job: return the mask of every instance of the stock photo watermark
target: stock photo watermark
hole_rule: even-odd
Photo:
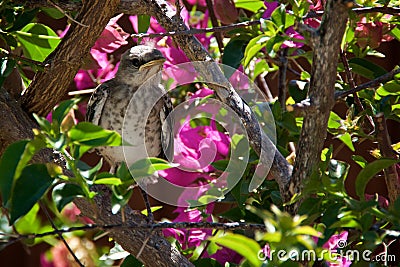
[[[374,255],[374,251],[368,250],[345,249],[348,245],[346,240],[339,239],[337,243],[337,249],[322,249],[321,251],[311,250],[307,250],[299,251],[295,249],[289,250],[271,250],[267,252],[264,250],[260,250],[257,255],[259,260],[262,262],[267,262],[275,260],[281,261],[281,262],[290,260],[298,262],[304,262],[327,261],[334,263],[341,262],[344,260],[354,263],[361,262],[374,262],[382,264],[382,266],[390,266],[390,264],[396,262],[396,255],[388,253],[388,248],[395,240],[388,243],[382,243],[383,247],[383,251]]]

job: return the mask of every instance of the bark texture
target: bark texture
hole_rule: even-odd
[[[65,95],[72,81],[94,43],[97,39],[107,24],[110,19],[116,12],[120,1],[118,0],[103,1],[99,0],[86,0],[76,20],[87,27],[76,24],[72,24],[67,34],[53,53],[46,58],[45,63],[48,64],[43,71],[36,74],[32,82],[25,92],[21,99],[22,105],[25,110],[30,113],[36,113],[42,116],[46,116],[52,109]]]
[[[383,158],[388,158],[397,159],[399,158],[393,149],[391,145],[392,145],[388,131],[385,117],[383,113],[379,113],[374,116],[375,131],[379,149]],[[387,186],[389,199],[392,205],[400,195],[400,187],[399,174],[397,170],[397,164],[384,170],[385,180]]]
[[[142,262],[146,266],[153,266],[170,267],[168,266],[187,267],[194,265],[177,250],[173,248],[170,242],[163,238],[159,230],[137,229],[133,230],[127,229],[107,229],[111,238],[112,238],[126,250]],[[94,198],[94,203],[89,202],[87,199],[79,198],[74,201],[78,206],[84,215],[89,217],[98,224],[106,225],[109,224],[122,224],[121,213],[114,215],[112,214],[110,201],[111,197],[111,193],[109,189],[103,186],[97,186],[96,191],[100,194]],[[147,223],[146,217],[138,211],[134,211],[127,206],[125,209],[126,220],[131,224],[140,224],[142,225]]]
[[[314,108],[305,114],[302,128],[292,177],[286,199],[296,194],[301,192],[303,181],[311,175],[312,171],[317,168],[320,161],[320,156],[327,133],[327,125],[330,113],[334,104],[335,85],[338,59],[339,55],[341,42],[346,26],[349,5],[340,0],[327,0],[325,7],[325,12],[319,28],[315,32],[311,30],[313,49],[313,59],[311,77],[309,92],[310,105]],[[299,203],[288,207],[288,209],[292,214],[296,214]]]

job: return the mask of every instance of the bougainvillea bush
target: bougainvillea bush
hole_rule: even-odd
[[[374,190],[381,186],[388,172],[400,181],[398,131],[377,128],[391,126],[399,130],[400,90],[398,66],[383,63],[398,52],[400,39],[398,1],[357,1],[353,6],[342,42],[337,72],[336,93],[337,104],[328,121],[328,136],[318,165],[304,183],[301,193],[290,201],[301,203],[296,215],[289,214],[276,182],[268,174],[257,189],[248,190],[258,162],[257,154],[252,148],[240,179],[227,194],[209,194],[214,185],[226,183],[222,176],[232,156],[232,149],[242,145],[244,136],[230,134],[218,120],[225,117],[224,108],[210,104],[204,104],[206,100],[217,99],[215,92],[204,84],[188,77],[189,69],[172,72],[167,82],[175,108],[184,102],[196,107],[204,117],[187,116],[176,124],[174,165],[156,158],[134,164],[135,175],[139,177],[155,173],[158,177],[179,186],[204,188],[191,195],[185,190],[176,199],[181,205],[171,214],[162,211],[170,206],[161,202],[154,209],[155,215],[162,214],[164,221],[199,223],[240,223],[244,226],[235,230],[204,228],[165,228],[161,233],[196,266],[367,266],[394,266],[399,263],[400,199],[386,190]],[[0,229],[3,250],[7,251],[14,240],[20,240],[28,249],[39,244],[48,244],[39,256],[41,266],[77,266],[73,254],[86,266],[142,266],[137,259],[112,242],[97,242],[97,231],[66,231],[65,240],[70,245],[71,253],[57,235],[25,236],[20,235],[45,233],[57,228],[90,225],[94,221],[83,216],[72,201],[76,197],[93,198],[95,194],[91,189],[93,185],[105,185],[113,190],[113,211],[118,212],[129,202],[136,186],[124,165],[115,173],[108,173],[101,160],[89,151],[97,146],[122,144],[121,136],[83,121],[89,92],[99,84],[114,77],[121,54],[132,45],[143,43],[157,47],[166,58],[165,69],[174,69],[176,65],[191,62],[169,35],[156,35],[167,31],[154,18],[146,15],[117,14],[109,23],[90,51],[84,65],[75,76],[72,93],[45,118],[34,115],[38,125],[32,140],[18,141],[7,148],[0,161],[0,192],[3,205]],[[307,0],[268,1],[221,0],[206,1],[184,0],[179,14],[190,29],[232,26],[222,31],[204,31],[194,35],[216,61],[239,71],[249,79],[245,81],[236,73],[229,77],[231,82],[245,87],[254,82],[273,116],[277,150],[293,165],[303,120],[308,112],[300,109],[307,106],[313,50],[309,31],[318,29],[324,9],[324,2]],[[16,67],[28,87],[34,72],[41,71],[41,63],[57,46],[69,29],[65,15],[56,8],[27,8],[9,1],[0,3],[2,49],[0,84]],[[42,148],[53,148],[66,159],[66,167],[72,175],[66,175],[59,165],[30,163],[33,156]],[[385,143],[379,134],[383,131],[390,141]],[[350,94],[345,93],[361,85],[365,87]],[[396,72],[388,79],[382,79],[389,71]],[[165,2],[170,8],[176,9],[174,3]]]

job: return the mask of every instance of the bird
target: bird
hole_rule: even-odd
[[[171,159],[173,155],[173,123],[170,114],[173,108],[171,100],[161,82],[161,72],[165,58],[159,50],[149,45],[138,45],[132,47],[122,54],[119,66],[115,77],[97,86],[89,99],[87,107],[86,120],[105,129],[115,131],[122,135],[123,141],[130,145],[115,147],[101,147],[97,148],[98,153],[110,164],[112,173],[124,160],[129,166],[136,161],[146,157],[158,157],[166,159]],[[151,215],[147,194],[141,189],[149,216]]]

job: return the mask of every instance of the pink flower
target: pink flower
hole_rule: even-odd
[[[62,215],[69,219],[72,222],[77,222],[78,220],[85,224],[93,224],[94,222],[90,219],[87,217],[80,216],[81,212],[78,208],[74,203],[69,203],[62,211]]]
[[[189,4],[195,6],[193,5],[197,5],[205,7],[206,5],[206,1],[204,0],[187,0],[187,1]]]
[[[212,233],[212,229],[170,229],[172,228],[163,230],[164,236],[168,237],[171,236],[178,240],[182,246],[183,249],[192,248],[196,247],[200,245],[202,241],[206,240]],[[179,215],[172,221],[175,222],[200,222],[204,221],[211,222],[212,220],[211,214],[214,208],[214,204],[208,204],[204,212],[204,214],[208,217],[204,218],[203,213],[198,209],[187,209],[183,207],[178,207],[174,212]]]
[[[305,38],[292,28],[294,27],[289,27],[285,32],[285,34],[291,38],[291,40],[285,40],[282,45],[282,48],[293,47],[299,48],[303,46],[304,44],[301,42],[297,42],[292,39],[305,40],[303,39]]]
[[[368,22],[367,24],[365,17],[364,17],[361,22],[358,22],[355,31],[355,36],[357,39],[357,44],[362,48],[369,46],[373,49],[379,47],[382,39],[382,30],[383,26],[381,22]]]
[[[343,230],[340,234],[332,235],[326,243],[322,246],[323,248],[328,250],[333,253],[337,253],[337,249],[343,249],[347,244],[348,232]],[[337,262],[327,262],[328,267],[329,266],[336,267],[348,267],[350,266],[352,262],[346,257],[337,256],[336,261]]]
[[[209,255],[206,257],[212,258],[216,260],[223,266],[228,262],[228,263],[239,264],[243,258],[241,255],[234,251],[228,248],[224,247],[220,249],[215,253],[211,255]]]
[[[122,30],[122,28],[116,22],[124,15],[121,14],[111,19],[96,42],[92,49],[97,50],[104,53],[111,53],[113,52],[122,46],[128,44],[126,40],[130,35]]]
[[[387,209],[389,205],[389,203],[388,199],[380,195],[378,195],[378,203],[380,207]],[[375,200],[376,198],[376,193],[375,195],[369,194],[365,194],[365,199],[366,201]]]
[[[357,22],[357,26],[355,30],[355,36],[357,39],[357,43],[360,47],[364,48],[368,46],[374,49],[380,46],[381,42],[385,42],[390,41],[394,39],[394,37],[388,34],[392,29],[393,25],[387,23],[383,23],[379,21],[374,21],[368,22],[366,17],[362,17],[361,21]],[[390,15],[388,15],[390,19]]]
[[[86,64],[86,68],[79,70],[74,79],[77,89],[80,90],[94,87],[98,84],[114,77],[117,70],[117,65],[110,61],[108,54],[113,52],[122,46],[128,43],[126,40],[129,36],[129,34],[124,32],[117,23],[118,19],[123,15],[121,14],[111,19],[103,32],[92,48],[90,52],[92,63]]]
[[[264,1],[264,5],[266,6],[266,9],[262,16],[262,18],[266,19],[271,17],[272,14],[275,9],[280,5],[278,1],[268,2],[270,1]]]
[[[296,42],[294,39],[304,40],[304,37],[300,35],[297,31],[294,30],[292,26],[285,30],[285,34],[289,37],[290,37],[290,40],[285,40],[282,45],[282,48],[293,47],[301,48],[304,44],[300,42]],[[266,10],[262,16],[262,18],[263,18],[267,19],[271,17],[272,13],[279,7],[280,3],[277,1],[272,2],[264,1],[264,3],[267,9]]]

